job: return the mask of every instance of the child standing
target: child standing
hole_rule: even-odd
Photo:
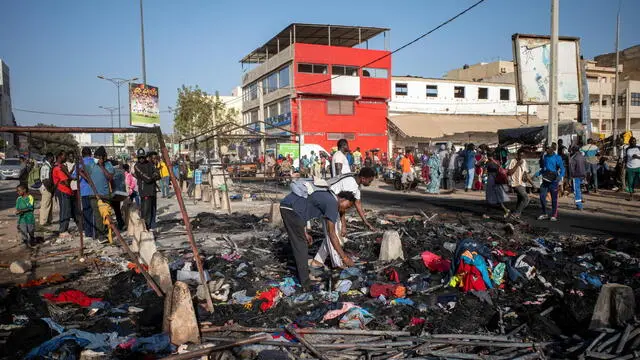
[[[16,201],[16,213],[18,217],[18,229],[21,239],[26,246],[31,247],[34,245],[35,218],[34,213],[34,198],[29,193],[27,188],[23,183],[17,187],[18,197]]]

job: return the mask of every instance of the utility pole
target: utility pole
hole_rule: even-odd
[[[618,78],[619,56],[619,35],[620,13],[620,5],[618,8],[616,24],[615,52],[616,55],[615,60],[614,90],[613,113],[613,128],[612,132],[613,138],[613,153],[615,157],[617,154],[617,147],[618,143],[617,139],[618,127],[617,121],[618,121]]]
[[[551,59],[550,64],[549,110],[547,145],[551,145],[552,143],[557,141],[558,131],[558,49],[559,16],[559,0],[551,0],[551,24],[550,55]]]
[[[260,155],[266,156],[265,128],[264,109],[263,93],[262,82],[258,81],[257,87],[259,103],[259,108],[258,119],[260,127],[261,136],[260,149]]]
[[[142,68],[143,84],[147,85],[146,68],[145,53],[144,34],[144,30],[143,9],[143,0],[139,0],[140,8],[140,16],[141,38],[141,52]]]
[[[217,93],[213,99],[212,106],[212,113],[213,129],[214,129],[213,133],[214,139],[213,137],[214,143],[214,154],[213,159],[218,159],[218,146],[217,129],[217,125],[216,123],[217,119],[216,108],[216,104],[218,100],[218,96]],[[206,155],[209,156],[209,154]]]

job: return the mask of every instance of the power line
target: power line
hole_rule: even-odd
[[[419,41],[425,37],[445,26],[458,18],[474,8],[484,2],[486,0],[480,0],[475,3],[447,20],[439,24],[439,25],[409,42],[392,51],[377,58],[370,62],[358,67],[359,70],[365,67],[392,55],[398,52]],[[336,76],[326,79],[314,82],[308,84],[304,84],[293,88],[294,89],[311,86],[329,81],[344,75],[336,75]]]

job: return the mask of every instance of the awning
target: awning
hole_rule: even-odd
[[[433,140],[468,140],[478,141],[479,137],[485,140],[490,139],[497,141],[497,130],[502,129],[524,127],[534,124],[542,124],[543,122],[535,116],[529,116],[528,123],[526,115],[518,116],[483,115],[475,115],[463,114],[459,115],[445,114],[405,114],[392,116],[388,118],[391,129],[397,132],[401,137],[410,138],[419,138]]]

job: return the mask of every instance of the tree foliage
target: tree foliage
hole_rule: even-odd
[[[72,152],[77,153],[79,150],[78,143],[72,135],[68,133],[33,133],[29,142],[29,145],[32,152],[44,155],[49,152],[56,154],[60,151]],[[42,126],[51,127],[56,125],[49,125],[40,123],[36,126]]]
[[[193,87],[183,85],[178,91],[178,97],[176,105],[176,110],[174,122],[175,129],[181,137],[187,137],[195,135],[212,135],[214,132],[207,132],[215,127],[218,133],[223,133],[238,124],[239,112],[235,109],[227,107],[225,103],[220,99],[218,93],[213,96],[211,96],[197,86]],[[219,138],[219,145],[225,145],[230,142],[222,136]],[[213,147],[213,140],[209,140],[209,144],[198,144],[198,148],[203,148],[207,145]],[[213,115],[215,110],[215,125]]]
[[[160,147],[157,134],[153,133],[154,134],[137,134],[134,144],[136,150],[140,148],[146,149],[150,151],[159,151]],[[166,145],[169,141],[169,136],[166,134],[162,134]],[[148,141],[148,146],[146,145]]]

